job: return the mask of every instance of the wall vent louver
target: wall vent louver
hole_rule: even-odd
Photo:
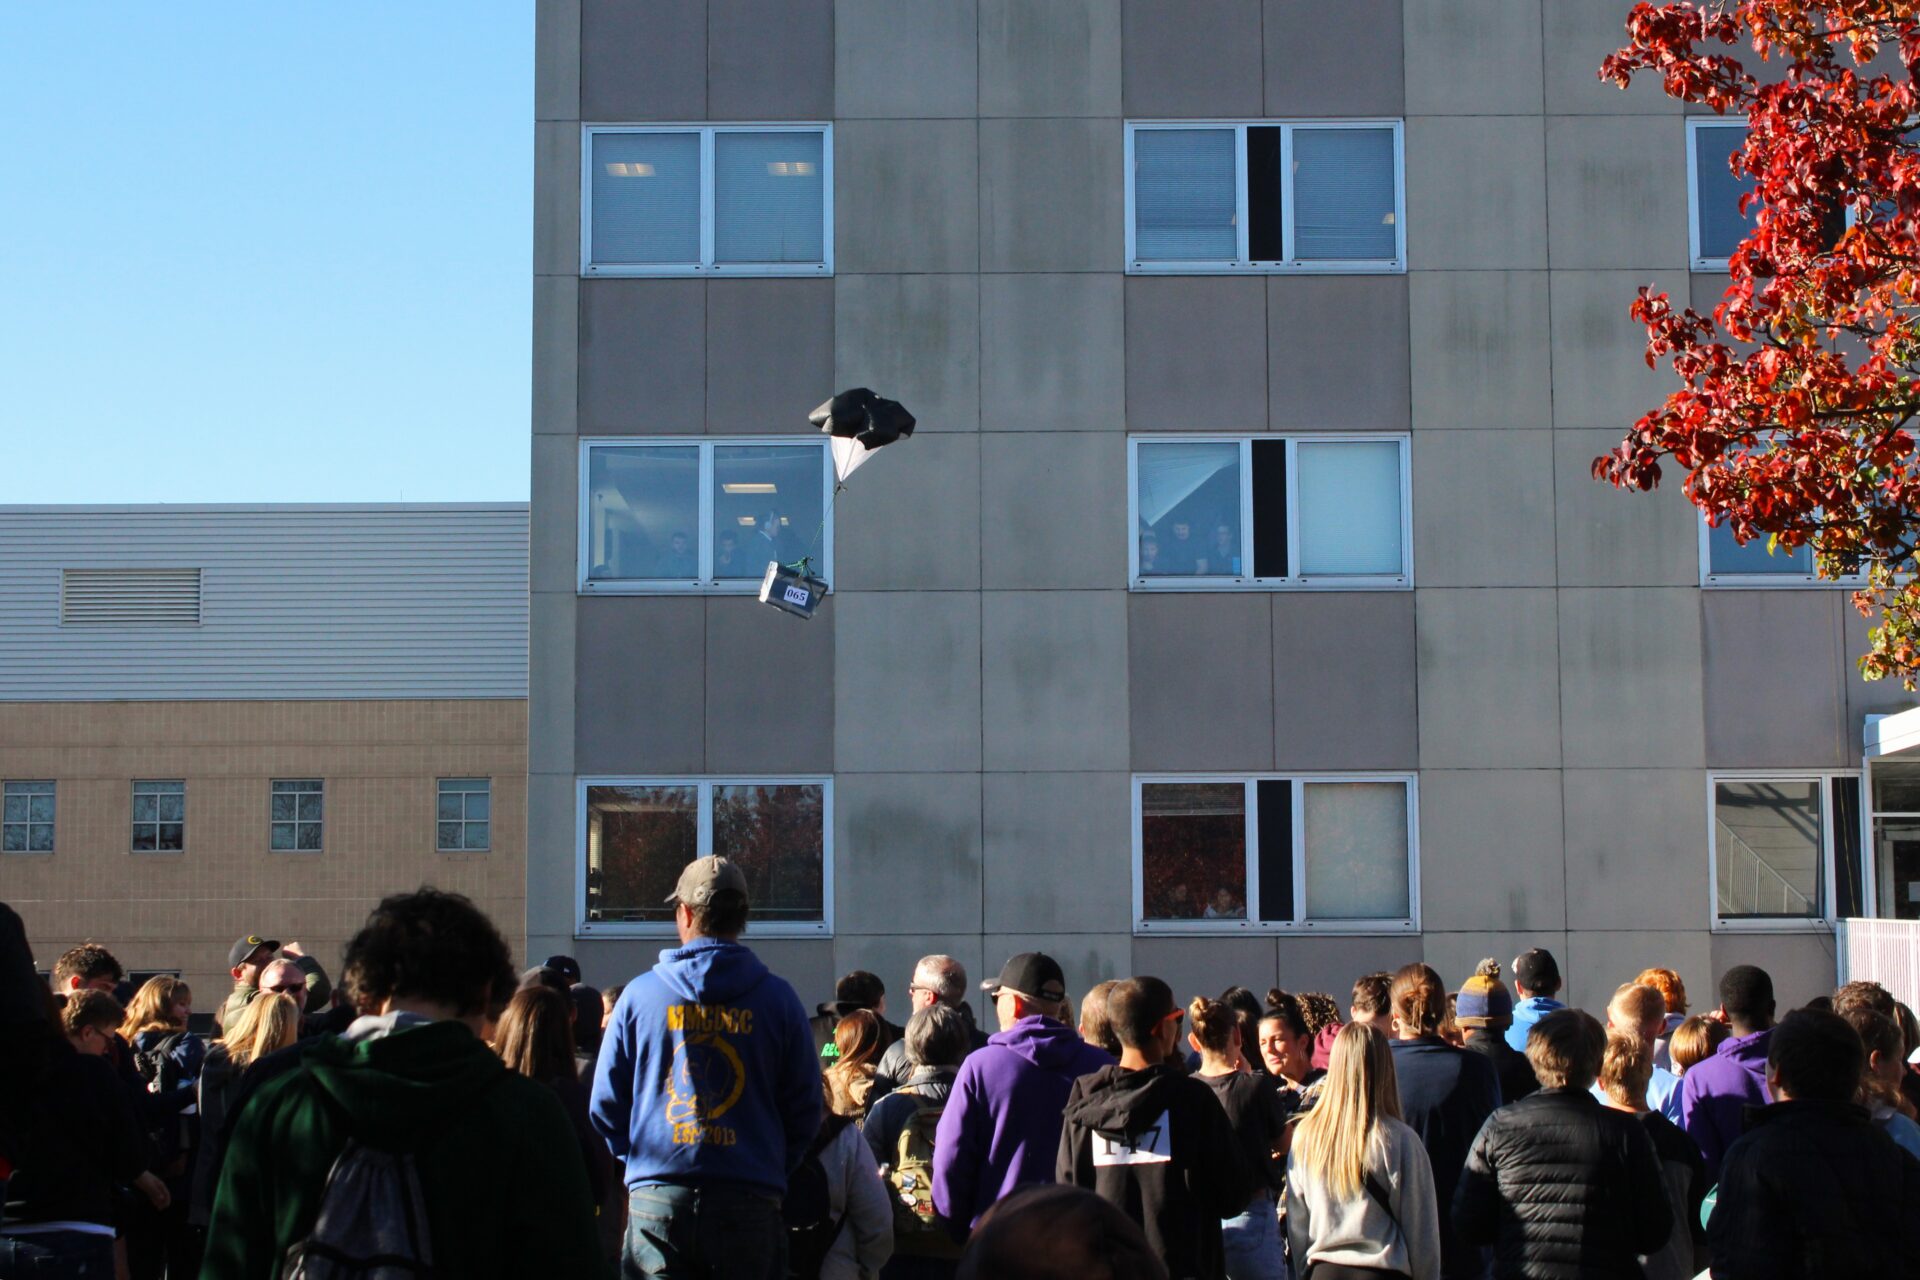
[[[197,568],[62,569],[61,620],[63,625],[139,626],[144,625],[197,625],[201,620],[201,570]]]

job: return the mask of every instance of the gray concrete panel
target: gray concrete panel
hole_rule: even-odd
[[[1567,950],[1559,956],[1567,985],[1560,998],[1591,1011],[1605,1022],[1605,1006],[1618,986],[1633,980],[1647,967],[1671,968],[1679,973],[1688,991],[1692,1012],[1709,1012],[1717,1003],[1710,956],[1711,936],[1701,930],[1677,931],[1601,931],[1576,929],[1568,935]]]
[[[1569,767],[1620,768],[1642,767],[1699,768],[1704,764],[1703,700],[1698,592],[1690,589],[1625,588],[1617,589],[1571,589],[1560,591],[1561,717],[1565,729],[1564,760]]]
[[[1259,431],[1267,428],[1267,286],[1263,278],[1131,277],[1126,280],[1125,305],[1127,427],[1133,431]]]
[[[980,585],[980,438],[975,436],[922,434],[890,447],[857,474],[835,502],[835,586],[847,590],[977,590]]]
[[[1669,288],[1672,306],[1690,305],[1703,316],[1709,317],[1731,286],[1731,276],[1725,273],[1694,272],[1690,274],[1686,286]],[[1744,345],[1736,345],[1735,350],[1745,350]]]
[[[975,121],[915,120],[847,120],[837,126],[835,153],[836,269],[842,273],[877,272],[972,272],[978,270],[978,127]]]
[[[831,602],[811,620],[796,619],[749,597],[712,597],[707,600],[706,666],[706,771],[717,774],[832,774],[835,699],[834,608]]]
[[[705,417],[706,281],[691,279],[615,280],[585,280],[580,285],[579,423],[582,434],[697,434]]]
[[[1547,266],[1547,221],[1544,125],[1538,116],[1415,116],[1405,122],[1408,264],[1418,270],[1541,268]]]
[[[1552,112],[1584,115],[1637,113],[1678,114],[1682,104],[1664,95],[1658,75],[1643,73],[1624,91],[1597,75],[1604,58],[1627,43],[1625,22],[1634,0],[1557,0],[1543,4],[1546,102]]]
[[[1124,770],[1128,764],[1127,656],[1126,595],[1120,591],[1050,591],[1042,592],[987,592],[981,597],[984,767],[991,771],[1054,770]]]
[[[542,957],[559,952],[579,955],[569,949],[576,924],[574,878],[578,869],[576,793],[574,777],[570,769],[564,773],[536,773],[529,775],[527,792],[526,927],[529,951]]]
[[[1879,625],[1879,614],[1864,619],[1847,603],[1841,617],[1840,659],[1845,696],[1845,729],[1849,763],[1857,764],[1861,758],[1865,715],[1896,713],[1920,705],[1920,694],[1905,690],[1898,678],[1868,682],[1860,676],[1858,661],[1871,650],[1870,630]]]
[[[882,933],[902,934],[905,950],[889,973],[934,949],[910,936],[978,933],[982,921],[981,778],[975,773],[917,774],[840,773],[835,788],[836,872],[836,931],[852,935]],[[974,957],[951,951],[971,966]]]
[[[1636,768],[1632,769],[1568,769],[1564,775],[1567,923],[1571,929],[1697,929],[1709,923],[1710,895],[1705,774],[1691,769]]]
[[[531,465],[531,516],[529,534],[529,589],[533,592],[574,593],[578,582],[578,553],[579,447],[574,437],[555,435],[534,435]]]
[[[713,279],[707,286],[706,430],[718,434],[810,431],[805,415],[834,392],[835,284],[827,279]]]
[[[1417,581],[1426,586],[1551,586],[1555,584],[1554,442],[1551,430],[1462,431],[1416,433],[1412,445],[1413,518]]]
[[[987,430],[1124,432],[1126,426],[1125,373],[1124,278],[1117,274],[1001,274],[980,277],[980,386],[982,426]]]
[[[977,593],[902,592],[852,593],[836,596],[828,606],[837,610],[835,656],[835,766],[842,771],[974,772],[981,759],[981,603]]]
[[[575,661],[576,599],[570,587],[566,592],[534,592],[529,599],[529,772],[533,774],[572,774],[574,770],[575,735]]]
[[[984,120],[979,123],[979,263],[983,271],[1115,271],[1124,267],[1123,129],[1117,120],[1055,118]]]
[[[976,115],[978,78],[978,17],[976,0],[834,0],[836,116],[840,118],[967,118]]]
[[[1408,278],[1403,275],[1306,275],[1268,277],[1267,367],[1270,429],[1406,430],[1411,420]]]
[[[1710,768],[1775,768],[1842,767],[1849,760],[1849,735],[1843,691],[1843,610],[1850,610],[1844,592],[1826,589],[1751,591],[1704,590],[1701,596],[1705,682],[1706,762]]]
[[[1422,958],[1422,942],[1417,935],[1399,934],[1367,937],[1281,935],[1276,941],[1277,985],[1292,993],[1321,991],[1334,997],[1346,1019],[1354,980],[1368,972],[1391,971]],[[1266,993],[1242,976],[1222,974],[1213,990],[1201,989],[1215,995],[1229,981],[1247,985],[1259,996]]]
[[[1630,424],[1622,422],[1618,427],[1555,432],[1555,489],[1560,583],[1567,586],[1685,586],[1699,582],[1698,513],[1680,489],[1683,477],[1669,465],[1664,482],[1652,492],[1629,490],[1592,478],[1591,462],[1621,442]]]
[[[1264,0],[1263,24],[1265,116],[1318,118],[1398,116],[1406,112],[1401,0],[1345,0],[1333,11],[1317,0]]]
[[[1417,592],[1419,722],[1422,768],[1553,768],[1560,761],[1559,633],[1554,593],[1543,589],[1465,590],[1423,588]]]
[[[533,279],[532,414],[532,427],[535,435],[550,434],[572,437],[578,432],[579,304],[579,278],[575,275],[537,276]]]
[[[1093,773],[988,773],[984,778],[985,917],[991,930],[1049,935],[1107,930],[1131,922],[1131,777],[1125,772]]]
[[[1129,118],[1184,117],[1260,118],[1263,114],[1262,18],[1261,0],[1122,0],[1123,110]]]
[[[1121,115],[1121,40],[1119,7],[1110,0],[981,0],[979,11],[979,113],[984,117],[1019,116],[1117,116]]]
[[[1540,428],[1552,424],[1552,403],[1547,272],[1415,271],[1408,278],[1411,381],[1420,393],[1412,399],[1412,425],[1416,430],[1438,428]]]
[[[1412,770],[1418,765],[1414,597],[1412,592],[1366,593],[1272,593],[1274,765],[1281,770]]]
[[[1551,117],[1547,123],[1549,250],[1553,268],[1602,269],[1631,268],[1647,261],[1685,261],[1687,256],[1687,152],[1684,122],[1677,116]]]
[[[1553,770],[1464,771],[1428,769],[1421,774],[1419,791],[1421,924],[1429,932],[1469,932],[1490,928],[1521,932],[1564,928],[1567,919],[1561,776]],[[1452,984],[1465,977],[1443,971]]]
[[[1270,936],[1187,937],[1157,936],[1135,936],[1133,950],[1133,974],[1157,976],[1168,983],[1182,1002],[1196,993],[1216,995],[1229,985],[1242,985],[1260,994],[1279,982],[1277,939]]]
[[[699,597],[606,597],[577,601],[575,667],[575,769],[582,774],[696,774],[705,771],[705,680],[706,606]]]
[[[539,0],[535,7],[535,116],[537,120],[580,120],[581,0]]]
[[[900,932],[852,934],[839,928],[831,948],[831,975],[817,997],[801,993],[810,1010],[822,1001],[831,998],[837,977],[858,969],[877,975],[886,986],[886,1017],[904,1027],[911,1015],[911,984],[914,966],[923,955],[946,954],[959,961],[967,972],[970,1004],[981,1029],[991,1033],[997,1030],[994,1012],[981,993],[976,975],[983,965],[993,965],[990,977],[998,974],[1000,961],[986,959],[978,930],[938,935],[911,934]],[[885,876],[878,883],[887,883]]]
[[[1817,995],[1830,995],[1839,983],[1834,940],[1828,933],[1797,935],[1731,933],[1710,935],[1713,983],[1703,984],[1694,1002],[1698,1011],[1709,1011],[1718,1005],[1716,980],[1735,965],[1750,964],[1764,968],[1772,978],[1778,1010],[1782,1013],[1801,1006]]]
[[[820,1001],[832,998],[837,972],[834,965],[834,942],[826,939],[758,937],[751,917],[742,940],[773,973],[790,984],[810,1014]],[[893,984],[888,982],[889,995],[894,991]]]
[[[1452,0],[1405,0],[1404,33],[1405,45],[1419,54],[1406,65],[1406,112],[1416,115],[1537,115],[1543,111],[1541,0],[1478,0],[1468,5]],[[1549,6],[1569,0],[1548,0]]]
[[[1211,594],[1133,594],[1128,602],[1129,701],[1133,768],[1137,771],[1264,770],[1274,767],[1271,604],[1263,592]]]
[[[1624,271],[1554,271],[1549,279],[1555,428],[1609,427],[1623,434],[1642,414],[1661,405],[1666,395],[1681,384],[1668,366],[1650,370],[1645,363],[1646,330],[1627,313],[1640,286],[1653,282],[1684,291],[1687,282],[1683,265]]]
[[[830,70],[835,56],[833,0],[709,0],[707,92],[711,118],[730,121],[829,120],[835,115],[834,85]]]
[[[867,386],[906,405],[918,420],[916,442],[930,434],[978,430],[980,406],[979,347],[979,282],[977,277],[936,275],[878,276],[843,275],[835,280],[835,362],[833,388]]]
[[[981,583],[989,589],[1125,589],[1127,573],[1127,532],[1125,503],[1112,497],[1126,491],[1126,451],[1124,441],[1116,433],[990,432],[981,434],[981,508],[987,515],[979,527]],[[1064,511],[1077,506],[1076,518],[1062,519]]]
[[[1563,930],[1531,930],[1520,932],[1492,932],[1475,928],[1462,932],[1441,932],[1428,927],[1422,934],[1422,959],[1442,976],[1449,990],[1457,991],[1482,959],[1493,958],[1500,966],[1503,980],[1512,991],[1512,960],[1526,950],[1537,946],[1547,949],[1558,958],[1566,957],[1566,936]],[[1345,1017],[1348,998],[1346,991],[1335,991]]]
[[[707,118],[707,0],[582,0],[580,60],[582,118],[594,122],[660,121],[692,121]]]
[[[542,275],[578,276],[580,269],[581,128],[576,122],[539,122],[535,127],[534,273]]]

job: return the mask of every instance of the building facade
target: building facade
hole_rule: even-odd
[[[2,507],[0,522],[0,897],[21,913],[40,969],[81,940],[105,944],[130,971],[179,973],[193,985],[197,1010],[211,1011],[231,985],[224,960],[234,939],[252,933],[299,943],[336,976],[343,946],[381,895],[428,883],[469,894],[493,917],[518,952],[524,935],[526,506]]]
[[[1623,35],[1626,0],[1180,0],[542,0],[538,12],[528,923],[531,950],[577,948],[590,974],[641,969],[670,930],[661,900],[685,857],[725,851],[755,878],[755,946],[816,997],[856,966],[903,986],[914,956],[946,950],[983,976],[1035,945],[1059,955],[1076,990],[1105,975],[1158,972],[1184,994],[1236,984],[1340,991],[1357,974],[1423,957],[1458,982],[1480,957],[1547,945],[1587,1003],[1649,964],[1674,966],[1708,1005],[1714,973],[1757,960],[1794,999],[1832,984],[1837,919],[1920,911],[1903,764],[1862,755],[1868,718],[1913,700],[1853,673],[1866,625],[1802,564],[1708,534],[1677,488],[1630,496],[1593,482],[1589,465],[1667,390],[1626,310],[1642,283],[1710,305],[1740,224],[1724,121],[1692,117],[1648,83],[1622,93],[1595,76]],[[805,413],[836,389],[864,385],[906,403],[920,425],[841,490]],[[792,619],[753,598],[766,563],[805,558],[833,584],[814,620]]]

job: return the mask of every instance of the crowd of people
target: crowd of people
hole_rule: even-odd
[[[357,1275],[982,1278],[1225,1277],[1232,1280],[1890,1277],[1920,1275],[1920,1034],[1911,1011],[1876,983],[1852,982],[1781,1017],[1768,973],[1744,964],[1721,974],[1712,1008],[1695,1011],[1677,973],[1653,967],[1613,991],[1601,1017],[1562,1004],[1559,963],[1544,949],[1481,964],[1454,990],[1425,963],[1359,977],[1348,996],[1239,987],[1187,997],[1147,974],[1100,982],[1074,1000],[1059,964],[1040,951],[1014,955],[980,991],[994,1031],[979,1025],[965,968],[949,955],[926,955],[911,972],[903,1024],[889,1020],[884,980],[854,971],[813,1011],[740,940],[751,914],[746,877],[723,857],[689,863],[671,900],[680,942],[621,988],[593,989],[569,956],[517,973],[498,929],[466,898],[427,889],[382,900],[346,949],[339,984],[298,945],[255,934],[235,942],[212,1041],[190,1032],[194,992],[164,975],[127,992],[121,964],[100,944],[71,949],[39,980],[19,917],[0,904],[0,1276],[229,1280]]]

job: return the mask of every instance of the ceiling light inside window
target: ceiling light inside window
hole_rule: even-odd
[[[767,168],[770,175],[777,176],[811,176],[815,171],[815,166],[812,162],[800,161],[775,161],[768,163]]]
[[[756,518],[750,515],[737,517],[737,524],[741,526],[752,527],[756,524]]]
[[[771,482],[729,482],[723,484],[723,491],[728,494],[774,494],[778,492],[776,484]]]
[[[655,175],[655,168],[651,163],[633,162],[611,162],[604,166],[607,173],[615,177],[650,177]]]
[[[1396,224],[1397,220],[1396,216],[1394,212],[1389,211],[1382,217],[1382,225],[1386,225],[1391,226]]]

